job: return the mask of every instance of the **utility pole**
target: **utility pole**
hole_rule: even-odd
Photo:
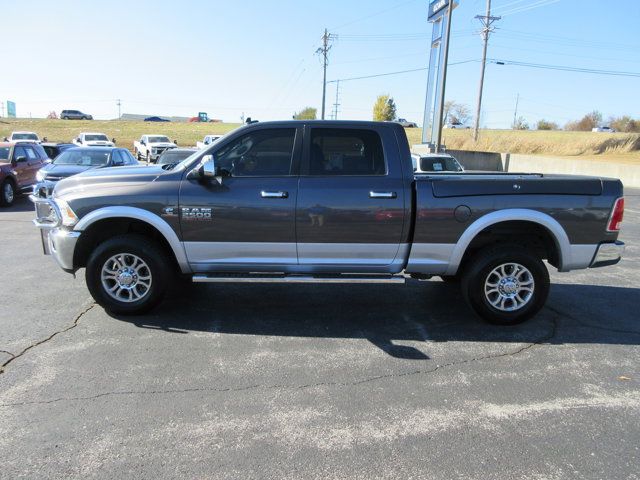
[[[515,105],[514,116],[512,125],[512,129],[515,129],[517,119],[517,115],[519,99],[519,94],[518,92]]]
[[[338,108],[340,105],[339,100],[339,96],[340,80],[337,80],[336,85],[336,94],[334,106],[334,111],[332,117],[333,121],[338,119]]]
[[[328,53],[331,48],[329,44],[331,40],[335,39],[335,35],[329,34],[327,29],[325,28],[324,34],[322,38],[322,46],[317,49],[315,53],[322,55],[323,65],[323,87],[322,102],[321,117],[323,121],[325,118],[326,88],[327,81],[326,79],[327,73],[328,57]]]
[[[0,101],[0,110],[1,108],[0,119],[2,116],[3,118],[5,113],[4,101]]]
[[[489,35],[494,29],[492,25],[495,21],[500,20],[501,17],[491,16],[491,0],[487,0],[486,16],[478,15],[475,18],[481,21],[482,27],[481,33],[483,40],[483,53],[481,65],[481,69],[477,107],[476,114],[474,132],[474,141],[478,140],[479,127],[481,110],[482,97],[484,80],[486,63],[487,51]]]
[[[121,117],[121,100],[119,99],[117,99],[118,113],[118,121]]]

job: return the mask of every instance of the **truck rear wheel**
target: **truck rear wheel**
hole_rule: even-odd
[[[87,263],[85,275],[88,288],[95,301],[107,310],[117,314],[132,315],[144,313],[156,306],[162,299],[172,271],[165,261],[166,256],[156,243],[141,235],[122,235],[110,239],[100,244],[90,256]]]
[[[500,325],[516,325],[534,316],[544,305],[548,296],[550,285],[548,270],[542,260],[528,250],[517,245],[498,245],[481,250],[474,256],[463,272],[461,285],[463,296],[474,311],[487,322]]]

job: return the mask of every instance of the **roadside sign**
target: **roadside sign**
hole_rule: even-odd
[[[16,106],[15,102],[7,100],[6,105],[7,103],[7,117],[10,118],[16,118]]]
[[[445,13],[449,4],[453,1],[453,8],[457,7],[459,3],[454,0],[433,0],[429,4],[428,19],[429,23],[435,21]]]

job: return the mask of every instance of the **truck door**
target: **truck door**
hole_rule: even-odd
[[[19,189],[32,183],[29,179],[30,175],[30,168],[28,164],[28,159],[25,147],[21,146],[15,146],[13,153],[13,160],[16,161],[14,169],[16,173],[16,178]]]
[[[258,271],[297,264],[295,236],[295,207],[298,189],[297,171],[302,147],[302,128],[260,128],[222,143],[212,154],[217,166],[222,173],[221,184],[214,180],[204,181],[187,174],[181,185],[179,212],[182,235],[188,260],[196,272],[233,270],[234,265],[244,270],[250,266]]]
[[[304,153],[299,186],[296,222],[299,264],[304,265],[320,265],[326,271],[334,266],[342,271],[346,268],[363,271],[385,271],[399,270],[396,266],[404,261],[407,246],[403,238],[409,210],[405,203],[404,183],[397,141],[391,130],[383,126],[362,128],[341,126],[327,128],[310,125],[305,132]]]

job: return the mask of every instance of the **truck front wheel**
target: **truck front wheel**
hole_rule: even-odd
[[[156,243],[141,235],[122,235],[110,239],[100,244],[90,256],[87,263],[85,275],[88,288],[96,302],[111,313],[129,315],[144,313],[156,306],[162,299],[172,271],[164,260],[166,256]]]
[[[481,250],[477,253],[463,271],[461,286],[463,295],[473,310],[487,322],[502,325],[515,325],[532,317],[544,306],[549,292],[550,284],[548,271],[541,259],[530,251],[517,245],[498,245]]]

